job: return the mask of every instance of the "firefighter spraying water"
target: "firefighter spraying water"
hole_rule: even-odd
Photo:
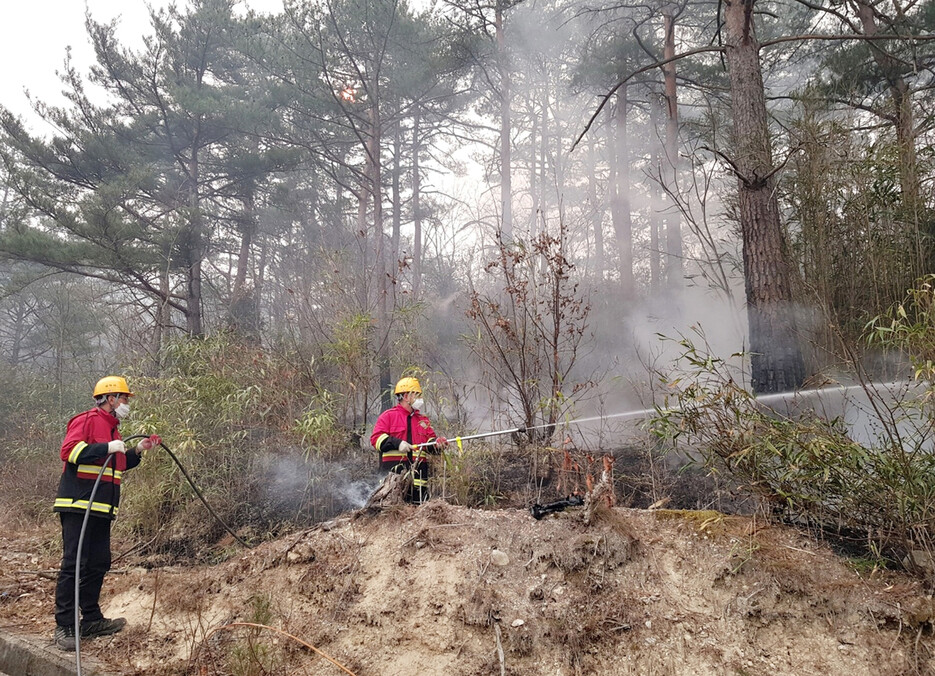
[[[424,405],[421,385],[415,377],[403,377],[396,385],[394,391],[397,403],[394,407],[383,412],[378,418],[371,436],[371,443],[380,455],[380,465],[382,470],[407,477],[409,486],[405,496],[407,502],[419,504],[428,499],[428,483],[430,468],[426,454],[436,454],[448,446],[446,437],[437,437],[428,418],[420,412]]]
[[[162,441],[157,435],[150,436],[128,449],[119,432],[119,424],[130,412],[129,400],[133,395],[123,377],[109,376],[99,380],[93,391],[95,406],[69,420],[60,453],[64,465],[53,509],[60,514],[63,545],[63,556],[56,589],[54,643],[63,650],[76,650],[76,637],[89,638],[121,632],[127,622],[122,618],[104,618],[99,601],[104,578],[111,565],[110,530],[119,508],[120,486],[123,473],[139,465],[143,453]],[[99,484],[106,486],[104,491],[95,491]]]
[[[124,377],[108,376],[98,381],[92,393],[95,403],[93,408],[75,416],[69,421],[60,454],[64,464],[54,508],[60,514],[63,538],[63,556],[56,589],[54,644],[60,649],[76,652],[76,674],[81,676],[81,640],[118,633],[127,625],[125,618],[105,618],[100,607],[100,594],[104,578],[111,565],[110,528],[119,510],[120,486],[124,472],[139,465],[144,453],[159,446],[168,454],[211,515],[244,547],[250,547],[214,511],[177,457],[158,435],[137,435],[122,439],[118,426],[130,413],[129,399],[133,396]],[[125,441],[140,441],[129,448]]]
[[[397,496],[402,495],[405,501],[418,503],[428,498],[428,493],[426,488],[430,455],[437,455],[448,446],[449,440],[444,437],[436,437],[426,417],[419,412],[422,404],[420,383],[414,378],[404,378],[396,385],[397,407],[382,413],[375,427],[370,441],[381,455],[381,468],[391,472],[370,496],[365,507],[372,508],[398,502]],[[876,396],[908,385],[907,381],[843,385],[756,396],[751,399],[764,408],[778,410],[779,404],[792,405],[830,394],[845,395],[853,390],[863,390]],[[580,425],[611,420],[646,420],[652,416],[685,410],[684,406],[659,406],[561,421],[563,425]],[[451,439],[461,454],[463,442],[500,436],[524,434],[537,430],[556,428],[559,424],[554,422],[531,426],[515,427],[499,430],[455,437]],[[530,511],[537,520],[566,508],[586,504],[579,496],[573,495],[545,505],[534,504]],[[412,419],[417,421],[416,428],[412,429]]]

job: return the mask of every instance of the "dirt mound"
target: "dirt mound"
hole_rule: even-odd
[[[259,546],[213,566],[134,568],[108,576],[105,612],[127,617],[132,627],[115,637],[90,641],[84,650],[120,674],[350,674],[365,675],[457,674],[848,674],[933,673],[930,651],[933,604],[916,582],[888,573],[860,574],[827,549],[788,529],[719,513],[614,509],[586,528],[577,509],[536,521],[524,510],[470,510],[436,501],[418,508],[406,506],[376,515],[345,518]],[[39,577],[28,597],[5,596],[4,625],[37,630],[30,622],[40,617],[49,633],[53,582]],[[330,663],[310,647],[323,651],[341,666]]]

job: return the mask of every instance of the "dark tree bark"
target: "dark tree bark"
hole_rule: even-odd
[[[806,377],[793,304],[790,269],[785,257],[769,138],[767,112],[753,16],[754,0],[724,0],[725,50],[731,90],[734,145],[734,168],[738,176],[738,205],[743,244],[743,256],[751,354],[752,386],[756,393],[787,391],[800,387]]]
[[[230,327],[240,338],[254,341],[258,340],[262,323],[260,319],[255,290],[248,287],[247,280],[256,230],[256,187],[248,180],[242,188],[241,202],[242,208],[237,229],[240,235],[240,243],[235,274],[231,291],[228,309],[228,320]]]
[[[186,252],[188,264],[186,271],[187,279],[187,293],[188,301],[185,312],[188,335],[199,337],[203,335],[202,309],[202,265],[205,253],[199,186],[199,174],[200,166],[197,148],[193,148],[188,170],[190,185],[189,202],[190,212]]]
[[[242,199],[243,208],[240,229],[241,238],[237,262],[237,267],[231,295],[233,305],[245,295],[247,276],[254,235],[256,231],[256,218],[255,189],[250,186],[246,187]]]

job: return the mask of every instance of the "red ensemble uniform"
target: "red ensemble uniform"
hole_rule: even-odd
[[[435,440],[436,436],[427,417],[417,410],[409,412],[401,403],[381,413],[377,420],[370,441],[380,455],[382,469],[399,473],[403,473],[413,468],[413,486],[408,498],[410,502],[420,503],[428,498],[427,485],[429,475],[429,467],[427,455],[439,452],[435,446],[415,449],[410,456],[399,451],[399,445],[403,440],[415,446]]]
[[[56,590],[55,618],[58,626],[74,626],[74,583],[80,534],[93,487],[108,454],[108,442],[122,439],[118,429],[119,419],[97,407],[73,417],[70,421],[59,453],[64,464],[54,508],[61,520],[63,536],[63,557]],[[79,603],[82,625],[103,620],[99,600],[104,578],[111,565],[110,530],[118,509],[123,472],[140,464],[140,455],[133,449],[127,449],[126,453],[115,453],[104,471],[91,507],[81,554],[81,572]]]

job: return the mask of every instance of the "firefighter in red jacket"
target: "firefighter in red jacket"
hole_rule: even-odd
[[[140,463],[142,452],[162,443],[157,434],[142,440],[133,448],[127,449],[118,430],[119,422],[130,412],[129,399],[132,395],[123,377],[109,376],[98,381],[93,392],[95,407],[74,417],[69,421],[60,454],[64,466],[54,507],[61,519],[63,544],[63,557],[56,590],[54,643],[63,650],[75,650],[75,609],[74,586],[79,537],[92,490],[106,458],[113,456],[103,474],[90,509],[81,555],[81,579],[79,587],[79,605],[81,613],[80,634],[82,638],[113,634],[122,630],[126,623],[124,618],[108,619],[103,616],[99,603],[100,594],[105,575],[111,564],[110,536],[111,522],[117,515],[122,474]]]
[[[448,445],[447,439],[436,436],[427,417],[419,411],[424,405],[420,383],[415,377],[404,377],[396,384],[395,391],[397,405],[381,413],[377,420],[370,441],[380,455],[382,469],[403,474],[411,469],[414,482],[407,497],[408,502],[420,504],[428,499],[427,485],[429,476],[428,454],[436,454]],[[432,441],[436,443],[426,448],[419,445]]]

